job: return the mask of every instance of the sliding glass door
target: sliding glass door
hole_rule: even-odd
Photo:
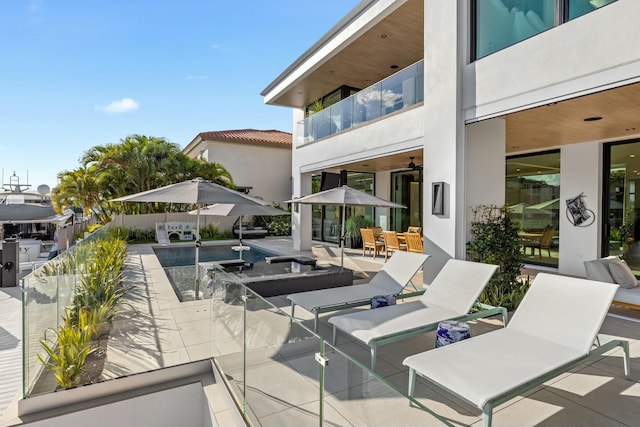
[[[640,274],[640,247],[637,242],[640,237],[640,201],[636,196],[637,191],[640,190],[640,142],[635,142],[613,144],[605,146],[605,165],[604,208],[606,215],[603,215],[603,256],[614,255],[625,259],[636,274]]]

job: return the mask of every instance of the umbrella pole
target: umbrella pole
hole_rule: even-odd
[[[346,204],[343,204],[342,209],[341,231],[340,241],[341,249],[341,263],[340,267],[342,272],[344,261],[344,246],[346,242],[345,235],[345,230],[346,208]]]
[[[200,282],[199,275],[199,248],[201,243],[200,240],[199,227],[200,229],[200,205],[198,205],[197,210],[196,231],[195,254],[195,292],[194,299],[197,300],[199,299]]]
[[[239,255],[241,260],[243,259],[242,254],[243,249],[242,232],[242,225],[243,215],[240,215],[239,222],[239,246],[240,250],[239,251]]]

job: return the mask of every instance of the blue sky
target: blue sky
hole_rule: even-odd
[[[30,184],[55,186],[57,172],[78,168],[80,155],[92,146],[118,142],[130,134],[142,134],[167,138],[183,147],[202,131],[245,128],[291,130],[291,109],[264,105],[260,92],[289,65],[357,4],[359,0],[326,0],[319,2],[304,0],[243,1],[213,0],[184,0],[179,2],[140,0],[1,0],[0,8],[0,168],[4,169],[4,183],[15,169],[24,184],[28,172]]]

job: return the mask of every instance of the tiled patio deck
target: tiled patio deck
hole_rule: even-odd
[[[131,305],[126,306],[110,337],[104,376],[108,378],[149,370],[214,356],[233,386],[242,386],[242,325],[209,319],[237,319],[242,306],[229,304],[211,304],[209,300],[180,303],[149,245],[131,245],[127,281],[138,286],[129,296]],[[640,371],[640,328],[638,323],[608,316],[601,333],[623,337],[631,341],[631,364],[633,381],[624,380],[620,354],[615,354],[560,376],[524,395],[499,406],[494,415],[494,426],[540,426],[563,425],[638,426],[638,405],[640,401],[640,385],[637,381]],[[313,359],[319,343],[300,328],[292,328],[286,317],[272,309],[252,311],[253,324],[258,325],[251,350],[247,354],[246,390],[251,421],[259,425],[317,425],[318,403],[318,366]],[[325,375],[324,425],[421,425],[443,425],[440,421],[419,409],[410,407],[407,400],[339,353],[328,350],[330,362]],[[380,348],[377,373],[400,391],[407,388],[407,371],[401,364],[405,356],[433,348],[435,337],[432,333]],[[419,381],[416,394],[420,401],[455,425],[481,425],[479,411]],[[381,259],[362,258],[360,251],[349,251],[345,265],[360,270],[362,277],[370,276],[383,264]],[[369,361],[369,349],[340,336],[337,347],[366,366]],[[250,242],[289,254],[292,243],[286,239],[263,239]],[[479,334],[500,327],[499,320],[491,320],[472,323],[473,334]],[[339,255],[335,248],[317,247],[313,253],[323,260]],[[230,412],[223,411],[215,415],[220,425],[238,425]],[[330,341],[331,333],[326,321],[331,314],[321,316],[320,335]],[[284,311],[289,311],[289,304],[284,297],[275,297],[269,301]],[[0,360],[0,372],[19,372],[20,367],[14,363],[7,365]],[[302,317],[307,327],[312,325],[312,315],[297,309],[296,316]],[[617,311],[620,315],[637,314],[630,311]],[[288,344],[280,344],[285,336]],[[0,325],[5,328],[3,315]]]

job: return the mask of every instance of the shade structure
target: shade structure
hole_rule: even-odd
[[[200,236],[199,232],[200,224],[200,218],[199,211],[203,205],[219,203],[238,204],[268,205],[262,200],[247,196],[236,191],[200,178],[196,178],[190,180],[114,199],[111,201],[120,202],[154,202],[175,203],[197,205],[196,214],[195,270],[195,298],[199,299],[199,289],[200,281],[198,273]]]
[[[201,215],[222,216],[240,216],[239,237],[239,242],[238,249],[240,258],[242,258],[242,250],[249,250],[249,247],[244,247],[242,240],[242,217],[246,215],[263,215],[267,216],[282,215],[290,215],[289,212],[268,205],[250,204],[226,204],[220,203],[207,206],[199,210]],[[196,215],[198,211],[194,210],[189,212],[190,215]]]
[[[336,205],[342,207],[341,233],[340,237],[341,257],[341,268],[344,263],[345,222],[346,210],[346,206],[369,206],[389,208],[405,208],[405,206],[368,194],[345,185],[316,193],[296,199],[289,200],[286,202],[294,203],[328,205]]]

